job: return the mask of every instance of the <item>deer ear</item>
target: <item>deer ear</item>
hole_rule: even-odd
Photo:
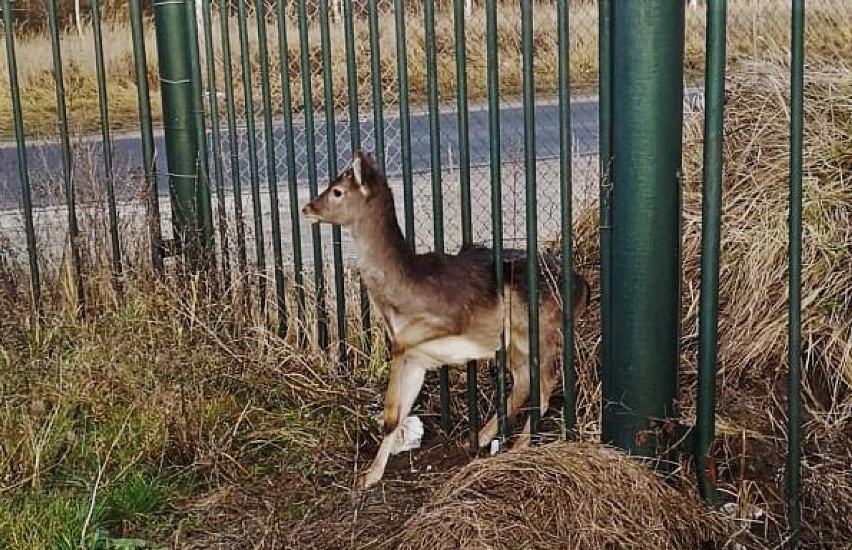
[[[356,182],[364,195],[369,195],[370,191],[369,186],[374,178],[374,168],[373,161],[370,155],[365,153],[358,149],[354,156],[352,166],[353,174]]]
[[[360,155],[356,154],[353,160],[352,165],[353,174],[356,182],[359,186],[363,184],[362,161]]]

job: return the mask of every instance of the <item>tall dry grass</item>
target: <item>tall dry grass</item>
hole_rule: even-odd
[[[789,4],[781,1],[736,0],[729,3],[729,53],[733,67],[743,60],[759,58],[775,47],[789,42]],[[28,32],[18,37],[17,47],[25,125],[30,136],[56,135],[55,102],[49,40],[45,35]],[[63,58],[71,128],[76,131],[93,132],[99,128],[93,46],[91,26],[86,27],[81,37],[73,28],[62,34]],[[132,129],[137,123],[135,78],[129,26],[123,18],[106,23],[105,36],[111,122],[118,129]],[[576,93],[595,90],[597,75],[597,6],[593,3],[571,2],[570,46],[572,87]],[[852,36],[848,22],[852,17],[852,5],[842,0],[817,0],[809,2],[806,34],[809,53],[842,55]],[[522,78],[521,12],[517,3],[500,2],[498,17],[498,48],[501,96],[508,100],[521,94]],[[535,85],[538,94],[547,97],[556,95],[558,70],[556,4],[547,1],[534,4]],[[466,21],[468,97],[473,102],[484,101],[489,86],[486,76],[486,28],[484,7],[478,5]],[[410,98],[415,105],[426,103],[426,43],[422,9],[409,7],[405,33],[407,46]],[[456,90],[455,51],[452,5],[438,6],[435,34],[440,100],[454,101]],[[382,96],[387,105],[398,101],[396,32],[392,10],[386,7],[379,15]],[[234,89],[238,113],[244,113],[244,106],[236,18],[230,18],[230,43],[233,54],[234,82],[224,83],[219,18],[214,12],[212,28],[217,76],[216,90],[222,91],[227,84]],[[332,88],[331,97],[336,108],[343,109],[349,104],[346,83],[346,61],[343,26],[333,24],[330,28]],[[689,9],[686,22],[685,66],[688,80],[701,74],[704,61],[704,13],[700,10]],[[368,105],[372,99],[369,34],[366,18],[360,16],[355,23],[355,57],[360,105]],[[302,110],[303,100],[298,22],[295,6],[289,5],[287,19],[289,57],[286,64],[293,87],[294,109]],[[325,103],[319,23],[312,18],[309,24],[310,91],[314,108],[321,109]],[[157,122],[161,114],[153,24],[149,20],[145,26],[149,84]],[[268,29],[272,88],[275,113],[281,114],[281,91],[277,31],[270,13]],[[249,12],[248,61],[252,77],[254,102],[260,104],[260,62],[258,58],[256,16]],[[4,57],[0,64],[0,136],[11,136],[11,100]]]
[[[327,353],[295,345],[295,337],[279,338],[253,301],[248,309],[239,294],[223,294],[220,287],[171,267],[162,277],[151,270],[144,218],[120,209],[124,266],[119,288],[114,285],[108,244],[107,209],[102,197],[80,210],[86,313],[80,314],[66,245],[57,234],[38,230],[42,299],[41,317],[33,313],[26,260],[14,246],[18,239],[0,232],[0,396],[5,404],[0,414],[0,494],[0,546],[10,548],[159,546],[173,540],[178,547],[208,531],[200,516],[229,492],[261,483],[281,486],[282,517],[293,522],[312,510],[316,499],[349,474],[346,462],[352,435],[366,430],[364,415],[354,414],[360,395],[354,381],[339,372]],[[309,295],[308,311],[317,310]]]
[[[717,436],[713,452],[718,464],[722,494],[742,505],[743,514],[770,547],[784,531],[783,471],[787,439],[786,426],[789,170],[789,75],[788,52],[780,48],[760,59],[750,60],[729,71],[726,83],[717,399]],[[852,259],[852,197],[849,184],[852,173],[852,69],[849,58],[808,56],[805,86],[802,326],[804,406],[804,541],[817,547],[839,547],[848,542],[847,520],[852,509],[852,298],[849,266]],[[688,423],[694,418],[700,281],[702,129],[700,120],[687,123],[685,131],[683,217],[683,313],[681,406]],[[599,339],[597,318],[582,326],[578,344],[580,352],[580,419],[591,437],[597,437],[600,391],[596,370]],[[598,262],[598,212],[590,211],[579,220],[575,232],[579,264]],[[750,518],[755,506],[763,511],[759,519]]]
[[[338,502],[364,457],[359,453],[374,428],[364,408],[381,389],[385,365],[379,353],[367,358],[353,338],[354,371],[342,373],[314,341],[314,316],[305,323],[312,344],[307,350],[295,346],[292,334],[281,340],[252,301],[247,311],[238,296],[225,296],[193,279],[170,275],[160,281],[147,270],[146,236],[127,218],[123,231],[127,262],[120,295],[111,283],[103,200],[91,209],[92,231],[84,235],[89,317],[78,318],[65,249],[60,245],[55,256],[41,256],[47,307],[39,324],[30,310],[26,263],[0,243],[0,391],[5,406],[0,412],[0,492],[0,545],[15,547],[56,547],[56,539],[97,543],[96,537],[142,537],[158,543],[202,547],[225,524],[229,533],[213,540],[273,546],[299,526],[321,521],[322,506]],[[716,454],[724,496],[739,503],[744,514],[758,505],[765,513],[760,519],[742,519],[769,548],[778,545],[784,526],[781,470],[785,449],[786,243],[788,123],[788,69],[783,39],[761,54],[734,51],[727,86],[720,350]],[[809,28],[805,129],[804,380],[806,412],[804,478],[805,544],[836,548],[848,542],[848,519],[852,514],[852,356],[852,282],[849,277],[852,218],[849,178],[852,167],[852,70],[833,30]],[[692,123],[686,130],[684,214],[684,359],[682,404],[687,421],[693,417],[700,220],[701,129]],[[581,434],[591,440],[598,436],[600,388],[597,376],[598,322],[593,312],[578,330]],[[597,222],[593,211],[580,216],[576,225],[577,263],[591,276],[597,261]],[[459,442],[467,413],[460,376],[453,387],[453,413]],[[356,286],[350,283],[349,332],[358,335]],[[431,380],[421,405],[428,414],[438,410],[436,384]],[[379,527],[357,523],[358,514],[346,508],[346,527],[354,533]],[[484,394],[480,400],[480,419],[494,408]],[[39,234],[40,246],[57,241],[56,235]],[[481,373],[482,393],[488,393],[488,373]],[[92,501],[98,511],[90,521],[85,518]]]

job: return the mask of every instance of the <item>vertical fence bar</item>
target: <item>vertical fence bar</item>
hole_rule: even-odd
[[[407,54],[405,14],[406,4],[403,0],[394,0],[394,9],[396,33],[396,45],[398,81],[401,154],[403,182],[405,239],[413,248],[415,245],[412,178],[409,103],[408,64]]]
[[[500,138],[500,94],[497,34],[497,0],[486,0],[486,23],[488,96],[491,190],[492,227],[493,252],[497,287],[502,291],[504,279],[503,254],[502,181]],[[506,365],[506,357],[505,334],[501,332],[501,345],[496,355],[497,387],[497,411],[499,440],[501,446],[507,441]]]
[[[669,443],[662,419],[676,418],[680,312],[679,305],[680,269],[680,178],[682,150],[684,18],[684,4],[669,0],[646,0],[642,2],[617,2],[614,13],[614,42],[613,61],[614,87],[613,120],[619,131],[613,137],[613,190],[612,301],[618,304],[618,315],[611,315],[613,341],[610,372],[603,389],[604,441],[634,453],[655,458]]]
[[[334,178],[338,172],[337,162],[336,129],[334,96],[329,25],[328,0],[320,0],[320,9],[319,14],[321,39],[323,84],[326,130],[327,159],[329,179]],[[334,225],[332,229],[332,243],[336,305],[336,320],[338,335],[338,343],[339,361],[341,365],[345,365],[347,354],[346,338],[345,291],[344,272],[342,254],[342,236],[340,226]]]
[[[611,378],[611,313],[612,293],[611,284],[612,262],[612,194],[613,187],[612,170],[612,152],[613,130],[612,120],[613,104],[613,73],[612,69],[613,29],[613,0],[599,0],[599,166],[599,232],[600,254],[600,286],[601,348],[601,367],[600,374],[602,386],[607,387]],[[606,425],[610,417],[602,417],[602,430],[608,432],[612,428]]]
[[[26,148],[26,141],[23,118],[18,77],[14,30],[12,18],[12,4],[10,0],[3,0],[3,18],[5,34],[5,40],[11,97],[14,129],[16,141],[18,169],[21,187],[26,240],[30,273],[30,282],[33,304],[33,310],[39,319],[42,313],[41,298],[41,278],[37,255],[33,216],[33,209]]]
[[[198,211],[198,221],[199,233],[202,245],[202,260],[206,270],[215,268],[216,263],[211,194],[209,184],[209,169],[206,124],[203,103],[203,89],[199,50],[198,48],[199,38],[195,5],[203,0],[190,0],[185,3],[187,25],[189,30],[189,37],[187,53],[189,58],[190,78],[190,87],[192,94],[193,117],[195,126],[196,139],[198,146],[196,166],[195,195],[196,207]]]
[[[217,204],[217,217],[220,245],[220,252],[222,259],[222,275],[226,293],[231,293],[230,253],[227,226],[227,216],[224,187],[224,168],[222,156],[222,141],[220,124],[212,27],[211,0],[195,0],[202,3],[202,10],[205,53],[207,73],[208,99],[211,123],[211,143],[213,155],[213,164]]]
[[[129,0],[132,39],[134,55],[134,67],[137,89],[137,95],[142,153],[145,195],[152,266],[155,272],[162,274],[164,267],[164,251],[161,224],[161,218],[154,151],[155,153],[149,88],[148,83],[147,60],[143,29],[141,4],[139,0]]]
[[[64,178],[64,184],[68,221],[69,241],[72,259],[72,266],[77,306],[81,314],[85,316],[85,295],[82,280],[82,263],[79,245],[79,231],[76,210],[76,203],[71,145],[67,118],[63,71],[56,8],[56,0],[47,0],[48,21],[51,43],[54,79]]]
[[[298,0],[299,27],[301,58],[301,70],[304,104],[305,134],[307,153],[307,160],[308,182],[311,197],[316,197],[318,193],[317,184],[316,161],[316,133],[314,119],[310,49],[308,37],[308,20],[306,4],[306,0]],[[319,224],[312,224],[311,229],[313,252],[315,285],[317,300],[317,341],[320,349],[327,349],[328,345],[327,309],[322,247],[322,243]]]
[[[378,0],[368,0],[368,20],[371,67],[371,80],[373,112],[375,154],[376,160],[383,173],[387,173],[385,146],[385,125],[383,109],[384,100],[383,93],[383,80],[380,50],[380,34],[378,18]],[[363,285],[361,298],[362,310],[362,319],[365,312],[370,313],[366,308],[368,296]],[[445,424],[443,411],[442,407],[442,427]],[[385,333],[385,342],[387,338]]]
[[[240,58],[245,107],[245,116],[247,147],[247,153],[249,157],[250,183],[253,208],[255,239],[256,261],[258,272],[258,302],[260,309],[261,319],[266,319],[266,276],[265,237],[263,227],[261,201],[259,185],[259,171],[257,153],[257,140],[251,68],[251,57],[249,49],[247,22],[248,16],[245,0],[238,0],[238,30],[240,46]]]
[[[110,239],[112,256],[111,260],[113,275],[113,285],[120,294],[122,269],[121,247],[118,232],[118,219],[116,207],[114,187],[113,154],[110,133],[110,126],[108,100],[106,85],[106,72],[104,59],[100,4],[100,0],[92,0],[91,5],[92,20],[100,119],[104,168],[104,180],[106,189]]]
[[[429,106],[429,154],[432,176],[432,220],[434,227],[435,252],[444,252],[444,196],[441,160],[441,114],[438,96],[438,63],[435,48],[435,0],[423,0],[423,21],[426,40],[426,93]]]
[[[466,36],[465,25],[464,0],[453,0],[454,9],[455,39],[456,89],[459,148],[459,170],[461,202],[461,220],[462,240],[465,245],[473,242],[470,188],[469,119],[467,82],[466,51]]]
[[[453,0],[454,11],[457,108],[459,143],[459,168],[461,200],[461,217],[462,237],[463,245],[471,244],[473,239],[472,230],[470,186],[469,133],[469,120],[467,86],[465,12],[464,0]],[[469,428],[472,450],[477,448],[478,415],[477,392],[477,365],[475,360],[467,363],[467,396],[469,415]]]
[[[437,60],[435,40],[435,0],[424,0],[424,27],[426,54],[427,88],[427,97],[429,113],[431,180],[433,211],[433,238],[436,251],[443,253],[445,249],[443,203],[443,190],[441,158],[440,118],[437,77]],[[449,433],[451,427],[449,407],[449,375],[448,368],[445,364],[439,371],[439,387],[441,426],[444,433]]]
[[[563,304],[562,329],[563,333],[563,374],[562,378],[563,394],[563,437],[567,438],[576,423],[576,379],[574,367],[573,295],[574,278],[573,272],[572,215],[573,192],[572,187],[572,148],[573,144],[571,122],[569,24],[569,9],[568,0],[557,0],[559,66],[558,73],[560,137],[560,194],[562,285],[560,290]]]
[[[230,15],[230,2],[219,2],[219,10],[224,86],[229,145],[230,169],[232,183],[236,232],[237,261],[240,277],[244,278],[248,277],[248,265],[243,208],[242,186],[239,159],[239,139],[236,121],[235,102],[233,90],[233,77],[229,19]],[[248,285],[243,285],[243,291],[244,305],[247,311],[250,301],[250,291]]]
[[[704,140],[703,161],[702,234],[699,324],[698,375],[695,451],[699,490],[703,499],[713,506],[719,501],[715,486],[715,464],[711,455],[711,448],[715,435],[715,407],[719,288],[720,238],[722,191],[724,100],[724,89],[726,54],[726,0],[707,0],[707,15]]]
[[[801,324],[802,263],[803,141],[804,46],[805,0],[792,0],[791,36],[790,157],[789,271],[788,380],[788,448],[786,470],[786,494],[788,539],[787,546],[793,548],[798,546],[801,523],[800,492],[801,476],[801,370],[802,365]]]
[[[353,10],[352,2],[343,1],[344,13],[344,40],[346,56],[348,112],[350,133],[350,148],[353,153],[361,147],[358,82],[357,76]]]
[[[302,246],[299,205],[293,114],[291,78],[289,68],[289,40],[287,31],[285,15],[284,0],[276,0],[276,18],[278,30],[279,70],[282,88],[282,106],[284,122],[288,184],[288,194],[290,205],[292,246],[294,270],[293,274],[296,298],[297,316],[297,340],[302,347],[305,343],[305,323],[306,315],[305,294],[303,278],[303,269]]]
[[[385,151],[385,127],[383,109],[384,102],[380,48],[380,35],[378,19],[378,0],[368,0],[368,16],[371,68],[371,76],[374,130],[375,154],[377,162],[382,171],[386,174]]]
[[[527,270],[529,333],[530,403],[530,431],[533,443],[537,441],[540,413],[541,398],[540,393],[539,316],[539,288],[538,267],[536,162],[535,127],[534,111],[535,107],[534,65],[533,54],[533,17],[532,0],[521,0],[523,63],[524,154],[525,160],[527,254]]]
[[[361,148],[358,83],[355,61],[356,57],[355,48],[353,11],[352,2],[344,1],[344,24],[347,78],[347,88],[350,128],[351,151],[353,152]],[[362,347],[367,357],[371,357],[372,344],[369,296],[363,281],[359,279],[359,290],[360,312],[362,332]]]
[[[280,217],[276,152],[272,112],[273,111],[267,38],[266,3],[261,1],[254,7],[256,14],[258,38],[258,54],[260,62],[260,74],[264,129],[264,141],[266,156],[267,185],[269,194],[272,230],[274,282],[276,291],[275,296],[277,323],[277,335],[282,338],[287,334],[287,315],[286,306]]]
[[[205,237],[207,223],[201,218],[205,213],[205,206],[198,203],[200,188],[206,187],[199,164],[203,136],[198,134],[197,115],[197,103],[191,54],[194,50],[190,44],[194,37],[189,20],[194,21],[194,14],[184,1],[156,0],[154,4],[154,16],[157,38],[166,150],[174,225],[174,234],[191,271],[200,271],[211,254],[206,248],[209,243]]]

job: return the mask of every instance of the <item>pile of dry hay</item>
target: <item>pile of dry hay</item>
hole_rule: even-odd
[[[734,524],[702,507],[695,494],[686,495],[668,485],[649,468],[613,449],[594,444],[560,442],[472,462],[457,472],[405,525],[394,544],[399,548],[436,550],[446,548],[621,548],[632,547],[655,548],[699,548],[704,542],[724,542],[735,530]]]

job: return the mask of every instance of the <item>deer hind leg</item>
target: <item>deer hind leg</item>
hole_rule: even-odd
[[[555,302],[548,300],[543,300],[540,311],[540,361],[539,410],[540,416],[544,416],[549,408],[549,402],[560,376],[558,356],[561,349],[562,339],[561,328],[562,310]],[[521,433],[513,445],[512,449],[520,449],[529,445],[531,437],[531,418],[528,417]]]
[[[527,355],[513,342],[509,345],[507,367],[511,373],[513,381],[513,388],[507,402],[507,420],[511,418],[518,413],[529,395],[530,383]],[[495,413],[480,431],[478,437],[479,447],[485,447],[492,441],[497,434],[499,427],[499,419]]]
[[[376,456],[369,467],[358,479],[356,483],[357,488],[366,488],[372,486],[381,479],[394,446],[398,439],[403,421],[408,415],[422,386],[428,364],[424,359],[405,354],[394,357],[390,372],[388,387],[385,395],[384,410],[384,436]]]
[[[541,371],[540,386],[540,407],[539,405],[540,416],[544,416],[547,412],[549,408],[549,401],[557,382],[557,366],[556,362],[551,360],[541,362],[542,367]],[[512,446],[512,450],[525,448],[529,445],[531,438],[531,418],[528,416],[522,431]]]

